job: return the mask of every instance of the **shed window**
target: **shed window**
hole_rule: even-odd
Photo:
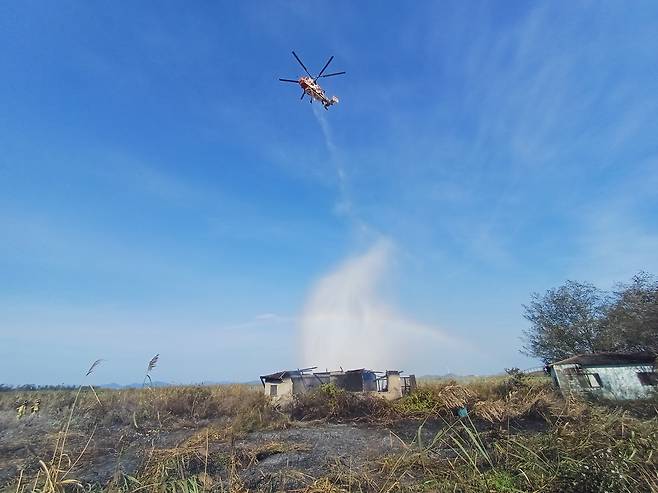
[[[270,396],[272,397],[277,396],[277,385],[275,384],[270,384]]]
[[[593,373],[587,375],[589,382],[590,387],[593,388],[597,388],[601,387],[601,381],[598,373]]]
[[[601,381],[600,377],[598,373],[585,373],[583,372],[576,375],[576,379],[580,387],[585,389],[590,388],[601,388]]]
[[[642,385],[647,386],[654,386],[658,385],[658,372],[638,372],[637,374],[640,381]]]

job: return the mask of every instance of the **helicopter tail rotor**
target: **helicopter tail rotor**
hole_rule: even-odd
[[[323,103],[326,110],[331,106],[338,103],[339,102],[339,98],[337,96],[333,96],[332,98]]]

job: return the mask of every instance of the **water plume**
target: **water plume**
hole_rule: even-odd
[[[332,165],[335,169],[338,192],[338,197],[334,207],[334,212],[340,215],[349,217],[353,215],[353,208],[352,203],[348,189],[347,177],[344,165],[337,147],[334,141],[332,129],[327,119],[325,110],[321,109],[321,105],[315,105],[313,109],[313,113],[321,129]]]
[[[413,363],[414,348],[427,344],[443,348],[454,344],[453,340],[442,332],[414,321],[402,315],[392,303],[384,298],[378,288],[389,270],[396,249],[388,239],[378,240],[367,252],[346,259],[336,269],[319,279],[311,289],[300,320],[301,330],[302,361],[308,366],[317,366],[322,369],[353,368],[366,367],[379,370],[403,367]]]

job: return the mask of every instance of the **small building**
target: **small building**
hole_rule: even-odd
[[[649,352],[621,353],[614,352],[581,354],[548,365],[554,384],[565,394],[573,392],[591,395],[608,399],[621,400],[646,398],[652,396],[658,389],[658,374],[656,370],[656,355]]]
[[[267,375],[260,376],[265,395],[269,396],[276,401],[282,401],[291,399],[293,395],[306,393],[325,384],[332,384],[341,389],[351,392],[366,393],[379,396],[391,400],[399,398],[416,388],[416,380],[414,375],[403,376],[398,370],[390,370],[382,373],[364,369],[317,372],[312,372],[317,368],[308,368],[300,370],[286,370]]]

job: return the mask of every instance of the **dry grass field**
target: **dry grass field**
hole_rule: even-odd
[[[553,391],[547,378],[518,376],[479,379],[463,384],[441,381],[423,381],[415,392],[394,403],[347,393],[329,386],[297,399],[290,408],[274,408],[259,388],[245,385],[172,387],[119,390],[91,389],[0,393],[0,490],[12,492],[197,492],[206,491],[229,492],[266,491],[331,492],[455,491],[472,492],[658,492],[658,400],[623,405],[563,398]],[[25,399],[42,401],[39,414],[16,419],[16,403]],[[453,411],[465,405],[470,415],[460,418]]]

